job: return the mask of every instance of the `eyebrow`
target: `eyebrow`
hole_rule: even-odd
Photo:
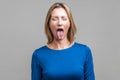
[[[59,17],[57,16],[51,16],[51,17],[55,18],[53,17]],[[69,17],[67,16],[60,16],[63,17]]]

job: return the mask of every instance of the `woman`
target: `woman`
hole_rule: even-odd
[[[72,15],[69,9],[65,4],[61,3],[54,3],[50,8],[46,17],[45,26],[45,32],[48,39],[48,41],[47,45],[43,46],[38,49],[35,50],[32,56],[32,65],[31,63],[32,70],[31,74],[32,80],[95,80],[94,73],[93,63],[92,56],[90,49],[85,45],[75,42],[74,41],[74,36],[76,32],[76,28],[73,20]]]

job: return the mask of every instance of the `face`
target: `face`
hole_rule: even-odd
[[[56,8],[52,11],[51,16],[49,26],[51,30],[54,37],[54,39],[58,40],[62,40],[66,38],[67,38],[67,34],[70,26],[70,22],[67,14],[65,10],[63,9],[65,8]]]

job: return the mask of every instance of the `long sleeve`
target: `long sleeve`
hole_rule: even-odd
[[[41,69],[39,63],[38,57],[35,51],[32,56],[31,67],[31,80],[41,80]]]
[[[87,48],[86,52],[87,50],[86,62],[85,60],[84,71],[84,80],[95,80],[94,69],[93,60],[91,51],[87,46]]]
[[[32,54],[31,69],[31,80],[95,80],[93,64],[92,54],[89,48],[85,45],[77,43],[74,43],[72,46],[66,49],[60,50],[54,50],[50,49],[46,46],[44,46],[34,51],[33,56]]]

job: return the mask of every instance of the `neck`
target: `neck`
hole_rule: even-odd
[[[61,40],[54,40],[52,43],[48,44],[48,47],[55,50],[58,50],[67,48],[71,46],[71,43],[67,40],[69,39],[65,39]]]

